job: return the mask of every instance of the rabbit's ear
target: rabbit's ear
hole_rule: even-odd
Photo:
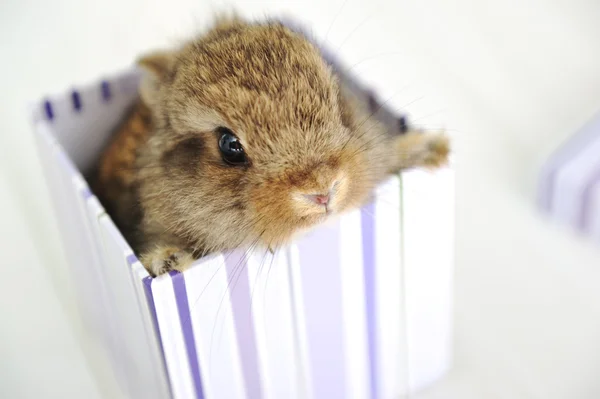
[[[142,99],[147,105],[152,106],[154,103],[158,93],[172,74],[175,62],[176,56],[174,52],[158,51],[143,56],[138,59],[137,63],[145,73],[142,78],[140,85],[140,95]]]
[[[157,51],[142,56],[137,60],[137,64],[143,69],[153,75],[153,77],[160,80],[165,78],[172,68],[175,60],[175,53],[164,51]]]

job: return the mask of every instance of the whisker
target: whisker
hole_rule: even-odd
[[[239,263],[234,267],[232,272],[232,276],[227,285],[227,287],[222,297],[217,310],[215,324],[213,325],[213,329],[211,333],[211,348],[209,356],[210,360],[212,357],[212,352],[214,336],[215,331],[219,313],[223,303],[225,297],[231,293],[235,288],[239,280],[246,265],[247,258],[249,253],[253,250],[260,240],[262,236],[266,230],[263,231],[253,242],[246,250],[241,258]],[[222,337],[222,331],[224,320],[220,329],[219,337]],[[218,339],[217,345],[219,344],[220,338]],[[233,287],[231,287],[232,281],[233,283]],[[234,278],[236,282],[233,282]]]
[[[223,262],[211,277],[209,281],[201,292],[196,300],[194,301],[193,306],[194,307],[200,299],[201,299],[202,295],[210,283],[216,275],[218,273],[219,269],[225,266],[226,266],[227,261],[232,255],[235,251],[229,251],[225,256]],[[266,216],[262,216],[253,223],[250,226],[250,230],[251,229],[260,223]],[[259,236],[251,245],[251,246],[258,242],[259,241],[261,237]],[[248,253],[249,249],[244,253]]]
[[[351,31],[348,35],[337,48],[334,53],[338,54],[340,50],[352,35],[357,32],[359,28],[363,25],[369,20],[371,19],[371,16],[368,16]]]
[[[266,259],[267,255],[269,251],[268,246],[265,252],[264,251],[263,257],[261,263],[258,268],[251,294],[250,301],[250,306],[252,306],[254,293],[255,292],[258,281],[259,276],[261,273],[264,266],[264,263]]]
[[[241,262],[241,267],[239,267],[239,271],[237,274],[236,280],[231,288],[232,289],[227,291],[232,292],[233,292],[237,286],[238,283],[243,274],[245,266],[247,269],[247,263],[249,258],[250,252],[254,251],[256,247],[256,245],[264,233],[264,230],[256,241],[253,247],[248,250],[244,255]],[[217,341],[217,345],[220,345],[221,340],[223,331],[222,327]],[[251,304],[250,302],[250,306],[252,306]]]
[[[267,271],[267,274],[265,282],[265,287],[263,291],[263,323],[266,334],[268,334],[268,328],[266,320],[266,294],[268,290],[268,285],[270,273],[273,265],[274,260],[276,255],[275,254],[277,250],[278,249],[275,249],[273,254],[271,257],[271,261]],[[271,246],[270,244],[269,247]]]
[[[426,96],[422,95],[411,101],[395,109],[394,111],[398,113],[410,106],[424,99],[425,99]],[[410,120],[409,122],[411,122]]]
[[[451,128],[446,128],[445,126],[441,125],[420,125],[419,127],[425,130],[433,131],[434,130],[439,131],[450,132],[454,132],[466,134],[468,133],[464,131],[459,129]]]
[[[364,207],[362,208],[361,209],[361,213],[364,213],[374,219],[375,219],[375,215],[369,211]]]
[[[348,74],[354,69],[365,62],[381,57],[385,56],[396,55],[402,55],[405,53],[399,52],[383,52],[385,53],[381,53],[370,56],[367,57],[349,67],[345,68],[344,69],[345,73]]]
[[[229,280],[226,288],[219,303],[215,317],[215,321],[211,333],[209,361],[212,362],[212,355],[215,330],[216,330],[219,318],[220,311],[223,303],[226,296],[230,295],[230,290],[229,288],[234,279],[237,281],[242,274],[245,257],[242,257],[239,263],[235,265],[232,269],[231,277]],[[223,326],[226,320],[223,320],[219,329],[221,332],[219,335],[221,338]],[[220,337],[217,343],[217,346],[220,341]]]
[[[269,277],[272,266],[278,249],[277,248],[272,252],[274,252],[272,258],[271,257],[271,262],[268,270],[267,273],[265,284],[265,292],[267,291],[268,285]]]
[[[349,0],[345,0],[334,17],[334,18],[327,31],[326,32],[324,40],[326,43],[329,34],[338,17],[339,17],[345,6],[348,1]]]
[[[402,88],[396,91],[383,102],[366,118],[354,129],[357,131],[371,118],[375,115],[396,95],[402,90],[405,88]],[[350,136],[342,148],[341,151],[343,151],[346,147],[353,139],[358,140],[359,140],[370,130],[367,130],[357,137],[350,135]]]
[[[376,136],[368,141],[362,145],[354,152],[349,156],[352,157],[360,153],[368,148],[367,145],[375,140],[390,134],[386,128],[382,133]],[[397,114],[401,112],[401,110],[425,98],[425,96],[421,96],[417,98],[396,109],[393,110],[393,113]],[[360,136],[356,137],[356,141],[363,137],[375,127],[377,123],[375,123],[363,132]],[[385,103],[379,106],[377,110],[372,113],[367,119],[368,120],[378,112],[379,112]],[[346,143],[342,149],[344,149],[346,146],[354,137],[351,136]],[[361,123],[357,129],[361,127],[365,123]],[[389,98],[385,101],[387,102],[392,99]]]
[[[410,121],[413,123],[419,120],[420,120],[431,117],[432,116],[440,114],[448,111],[447,108],[443,108],[422,116],[415,118],[414,118]]]

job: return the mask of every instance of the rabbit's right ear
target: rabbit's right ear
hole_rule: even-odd
[[[137,63],[142,69],[145,72],[140,85],[140,95],[143,101],[148,105],[152,105],[157,97],[158,92],[168,78],[171,74],[174,67],[176,57],[175,53],[166,51],[157,51],[143,56],[138,59]]]

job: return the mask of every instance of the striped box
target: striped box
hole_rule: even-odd
[[[322,227],[277,253],[235,251],[204,258],[184,273],[171,273],[151,279],[82,177],[92,167],[111,132],[135,98],[140,75],[135,69],[96,84],[42,101],[33,107],[32,116],[36,139],[66,251],[72,277],[80,296],[81,312],[91,333],[106,349],[123,392],[130,398],[216,398],[315,399],[350,398],[394,399],[405,397],[440,378],[449,367],[451,354],[451,295],[453,256],[454,174],[448,169],[433,173],[414,171],[389,180],[378,189],[375,202]]]
[[[570,226],[593,237],[596,241],[600,241],[600,112],[591,121],[584,126],[552,155],[543,167],[540,177],[538,191],[538,201],[541,208],[562,224]]]

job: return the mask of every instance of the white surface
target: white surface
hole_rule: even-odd
[[[428,0],[371,0],[280,2],[272,0],[242,6],[258,15],[284,9],[310,23],[319,37],[325,37],[355,71],[377,87],[383,99],[395,94],[393,103],[399,106],[417,100],[408,108],[425,126],[436,127],[443,121],[457,140],[457,268],[455,294],[456,340],[455,368],[444,382],[418,396],[425,399],[566,398],[600,398],[600,379],[596,378],[600,360],[600,248],[544,220],[533,209],[535,180],[539,165],[552,149],[600,109],[600,3],[596,0]],[[118,398],[108,378],[96,385],[89,370],[103,370],[102,356],[85,359],[75,338],[80,332],[79,322],[68,323],[75,311],[67,278],[59,272],[63,257],[56,238],[56,229],[25,113],[25,102],[46,93],[60,91],[72,84],[96,80],[100,74],[126,67],[140,51],[171,43],[210,18],[210,5],[201,1],[176,1],[106,0],[101,2],[6,0],[0,4],[0,46],[2,50],[0,114],[0,243],[2,251],[0,354],[0,398]]]
[[[452,260],[454,256],[452,244],[454,229],[454,177],[451,171],[446,170],[433,175],[423,171],[412,171],[402,176],[403,254],[403,271],[405,284],[403,288],[406,292],[404,308],[406,313],[409,384],[411,392],[418,392],[421,387],[430,385],[432,381],[436,381],[448,371],[448,364],[452,356],[449,344],[452,340],[452,332],[450,331],[453,293],[451,284],[453,279]]]
[[[408,289],[403,292],[406,287],[415,285],[414,281],[406,282],[406,253],[402,252],[401,246],[405,243],[401,231],[405,224],[404,215],[398,207],[390,207],[390,204],[404,204],[404,195],[400,198],[400,178],[391,178],[377,190],[379,198],[372,211],[376,220],[383,220],[374,226],[375,243],[374,247],[375,269],[373,273],[375,321],[376,326],[375,365],[376,378],[374,382],[376,391],[382,398],[391,398],[399,394],[406,395],[415,388],[410,362],[408,359],[417,345],[409,340],[408,333],[414,326],[407,309],[407,305],[410,301],[410,293]],[[433,366],[426,371],[419,370],[421,378],[426,378]],[[389,309],[396,309],[397,317],[388,316]],[[408,378],[394,378],[394,375],[402,375]],[[421,304],[421,309],[427,308],[427,304]],[[399,249],[389,252],[389,248]],[[417,287],[420,281],[416,281]]]
[[[361,230],[361,210],[355,210],[339,220],[340,226],[339,234],[340,246],[344,248],[340,253],[340,263],[345,266],[340,268],[342,303],[344,304],[342,319],[345,327],[343,341],[345,346],[347,383],[348,387],[348,399],[361,399],[367,397],[370,391],[370,363],[367,328],[362,326],[368,326],[366,312],[356,311],[360,309],[366,309],[365,283],[363,259],[363,250]],[[405,378],[399,378],[404,374],[397,374],[396,378],[403,380]]]

